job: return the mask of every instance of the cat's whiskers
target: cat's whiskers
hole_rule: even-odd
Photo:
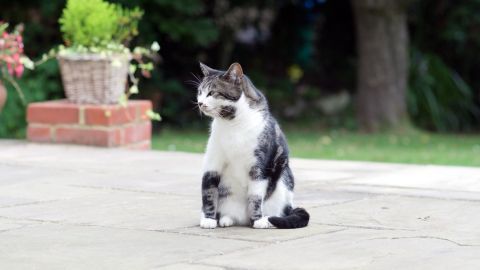
[[[201,82],[201,80],[198,76],[191,72],[191,75],[199,82]]]
[[[198,88],[198,87],[200,84],[200,82],[195,81],[191,80],[187,80],[186,82],[185,80],[185,83],[193,86],[197,88]]]
[[[190,101],[196,106],[194,106],[191,108],[192,110],[196,109],[199,114],[201,119],[203,118],[203,115],[200,109],[198,102],[194,101]]]
[[[186,80],[185,83],[193,86],[196,88],[198,88],[200,85],[202,81],[198,76],[193,73],[190,74],[195,78],[192,80]]]

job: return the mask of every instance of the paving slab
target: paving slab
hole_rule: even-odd
[[[212,238],[229,239],[244,240],[253,242],[276,243],[309,237],[320,234],[327,234],[336,232],[340,230],[344,230],[346,228],[327,225],[316,224],[312,223],[311,225],[305,228],[297,230],[291,230],[287,233],[283,230],[252,230],[251,228],[243,227],[219,228],[215,230],[208,230],[202,229],[197,226],[172,230],[171,231],[184,234],[204,236]]]
[[[153,269],[172,270],[182,269],[187,270],[217,270],[232,269],[234,268],[226,267],[216,266],[201,264],[197,264],[199,263],[193,264],[182,263],[180,264],[173,264],[156,268]]]
[[[0,219],[0,233],[23,228],[27,226],[35,225],[36,223],[31,221],[23,220],[14,220],[3,217],[1,218]]]
[[[347,229],[328,234],[321,234],[314,236],[270,245],[265,247],[255,248],[233,252],[225,255],[210,257],[199,261],[206,264],[227,267],[234,265],[240,269],[406,269],[473,269],[477,269],[480,264],[480,247],[461,247],[454,243],[442,239],[434,238],[419,237],[412,232],[383,231],[363,229]]]
[[[462,245],[473,245],[480,246],[480,218],[475,218],[480,212],[480,201],[463,201],[447,200],[427,198],[416,198],[396,196],[377,196],[377,197],[362,199],[348,203],[333,205],[329,207],[317,207],[309,209],[312,216],[312,223],[334,225],[356,228],[362,227],[376,229],[410,231],[426,236],[445,238],[459,243]]]
[[[155,194],[146,193],[120,192],[105,191],[103,194],[81,197],[72,199],[22,205],[11,207],[0,208],[0,216],[13,219],[22,220],[33,220],[57,223],[72,224],[78,224],[102,226],[107,226],[119,228],[141,229],[150,230],[160,230],[180,228],[196,226],[198,222],[199,216],[200,202],[190,197],[170,195],[159,196]]]
[[[460,171],[457,167],[424,165],[422,166],[411,166],[404,168],[384,172],[373,176],[363,177],[360,176],[355,178],[348,179],[347,183],[375,186],[387,186],[403,188],[412,188],[441,190],[456,191],[461,191],[476,192],[480,191],[480,175],[477,168],[462,168]]]
[[[256,243],[226,239],[212,239],[203,237],[151,231],[122,229],[92,226],[55,224],[40,224],[36,226],[31,226],[20,229],[8,231],[0,234],[2,245],[0,245],[0,263],[1,269],[128,269],[152,269],[161,266],[193,260],[198,260],[209,256],[222,254],[237,250],[253,247]]]
[[[307,208],[311,215],[311,224],[306,228],[295,230],[256,230],[245,227],[219,228],[211,231],[198,228],[202,155],[176,152],[136,151],[62,145],[35,144],[18,141],[2,140],[0,146],[0,269],[234,269],[480,269],[480,169],[464,167],[392,164],[363,162],[292,159],[292,169],[296,177],[296,204]]]

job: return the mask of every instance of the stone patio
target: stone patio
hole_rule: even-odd
[[[311,215],[311,223],[307,228],[295,230],[257,230],[239,227],[210,230],[203,230],[198,227],[200,203],[199,197],[201,154],[150,152],[57,145],[32,144],[20,141],[0,141],[0,269],[296,269],[480,269],[480,168],[408,165],[293,159],[291,163],[297,180],[296,201],[298,205],[306,207]]]

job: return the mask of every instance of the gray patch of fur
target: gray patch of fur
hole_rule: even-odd
[[[220,109],[219,115],[223,118],[226,119],[231,120],[235,118],[236,114],[236,108],[233,106],[222,106]]]
[[[253,195],[248,197],[248,212],[250,215],[250,219],[252,222],[259,219],[263,216],[262,213],[262,205],[263,199],[259,196]]]
[[[202,180],[202,210],[206,218],[215,218],[216,216],[217,207],[219,195],[218,186],[220,182],[220,175],[216,172],[210,171],[204,173]]]
[[[231,195],[231,191],[229,187],[224,186],[220,185],[218,189],[219,194],[219,198],[223,198],[227,197]]]
[[[278,124],[272,116],[267,115],[267,124],[258,139],[257,146],[254,153],[257,161],[250,171],[250,177],[253,179],[259,177],[268,181],[266,196],[266,199],[272,195],[276,188],[279,180],[282,179],[289,190],[293,190],[294,184],[294,179],[289,166],[288,156],[289,152],[285,137],[281,131]]]

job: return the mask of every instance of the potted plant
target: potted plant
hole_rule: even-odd
[[[3,83],[4,81],[10,83],[15,88],[24,103],[26,101],[20,88],[14,78],[20,78],[23,74],[25,67],[29,68],[33,68],[33,64],[28,57],[24,56],[24,46],[22,37],[23,25],[19,25],[11,32],[7,32],[8,23],[0,23],[0,99],[0,112],[1,112],[6,101],[7,97],[7,92]]]
[[[146,57],[152,59],[159,47],[156,42],[149,49],[137,47],[133,50],[129,49],[128,44],[131,39],[138,34],[137,25],[144,12],[137,8],[126,9],[117,4],[108,3],[102,0],[68,0],[65,8],[59,21],[65,44],[52,51],[42,59],[44,61],[50,57],[56,57],[59,62],[65,93],[68,100],[75,103],[102,104],[112,104],[126,101],[129,95],[138,93],[138,79],[134,74],[139,73],[148,77],[150,72],[153,68],[152,62],[143,62]],[[127,78],[130,78],[131,86],[126,93]]]

